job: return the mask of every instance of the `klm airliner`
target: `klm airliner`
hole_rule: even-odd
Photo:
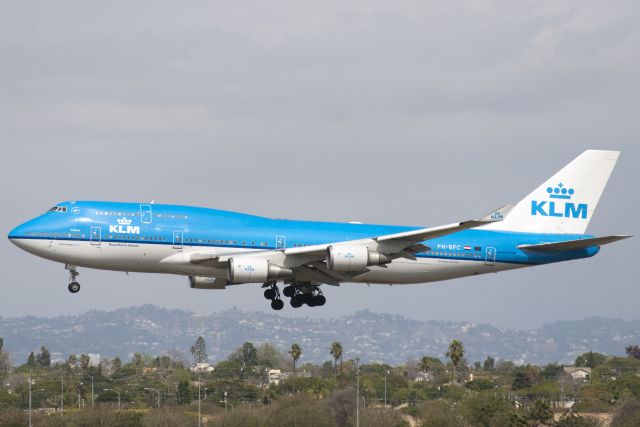
[[[291,306],[323,306],[326,300],[319,286],[355,282],[374,284],[406,284],[431,282],[590,257],[596,254],[602,245],[630,237],[626,235],[595,236],[584,234],[606,184],[618,158],[620,152],[587,150],[514,206],[504,206],[481,218],[434,227],[399,226],[322,222],[276,219],[207,208],[147,203],[123,203],[88,201],[69,201],[58,204],[45,213],[13,229],[7,237],[18,247],[37,256],[64,264],[70,275],[68,290],[75,294],[81,289],[77,279],[79,267],[131,272],[162,273],[187,276],[191,289],[222,289],[232,285],[253,283],[262,284],[264,296],[276,311],[285,306],[277,283],[283,282],[282,294],[290,299]]]

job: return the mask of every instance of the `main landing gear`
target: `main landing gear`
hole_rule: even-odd
[[[286,297],[290,298],[290,305],[295,308],[298,308],[305,304],[310,307],[322,306],[326,303],[326,299],[318,286],[314,286],[308,283],[293,282],[288,284],[282,289],[282,294]],[[275,310],[282,310],[284,306],[284,302],[282,301],[279,289],[275,282],[267,282],[263,284],[265,299],[271,300],[271,307]]]
[[[271,308],[274,310],[282,310],[284,306],[284,303],[281,298],[279,290],[276,283],[271,283],[267,282],[262,286],[267,288],[264,292],[265,299],[271,300]]]
[[[74,294],[79,292],[80,290],[80,285],[76,280],[76,278],[79,274],[75,268],[76,267],[70,266],[65,266],[66,269],[69,270],[70,278],[69,277],[70,284],[69,282],[68,288],[69,292]]]
[[[322,306],[326,303],[326,299],[320,289],[316,286],[307,286],[301,287],[292,285],[288,285],[293,289],[287,293],[292,293],[290,301],[290,305],[295,308],[298,308],[305,304],[310,307]]]

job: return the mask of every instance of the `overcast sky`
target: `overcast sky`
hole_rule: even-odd
[[[254,2],[235,1],[165,2],[155,0],[134,2],[2,2],[0,13],[0,173],[2,205],[0,221],[5,232],[63,200],[151,201],[205,206],[275,217],[417,225],[437,225],[479,216],[505,203],[517,201],[587,148],[618,149],[623,152],[588,231],[593,234],[638,233],[640,138],[640,3],[636,1],[455,1],[375,2],[314,1]],[[325,290],[327,305],[321,308],[284,309],[282,315],[340,316],[362,309],[402,314],[417,319],[470,320],[505,327],[534,327],[549,321],[599,316],[638,318],[637,238],[607,246],[592,259],[431,284],[388,287],[351,284]],[[184,277],[81,270],[82,292],[69,295],[64,266],[30,256],[4,239],[0,245],[3,279],[0,288],[0,316],[53,315],[150,303],[204,313],[233,307],[271,311],[257,286],[247,285],[223,291],[190,291]]]

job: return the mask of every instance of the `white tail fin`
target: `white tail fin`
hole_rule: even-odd
[[[538,233],[577,234],[584,234],[619,155],[618,151],[587,150],[519,202],[503,221],[487,225],[485,229]]]

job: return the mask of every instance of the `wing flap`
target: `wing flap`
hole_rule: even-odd
[[[518,248],[525,251],[542,252],[557,252],[577,250],[584,249],[595,246],[600,246],[606,244],[611,243],[631,237],[630,235],[613,235],[609,236],[570,240],[566,241],[537,244],[529,244],[519,245]]]

